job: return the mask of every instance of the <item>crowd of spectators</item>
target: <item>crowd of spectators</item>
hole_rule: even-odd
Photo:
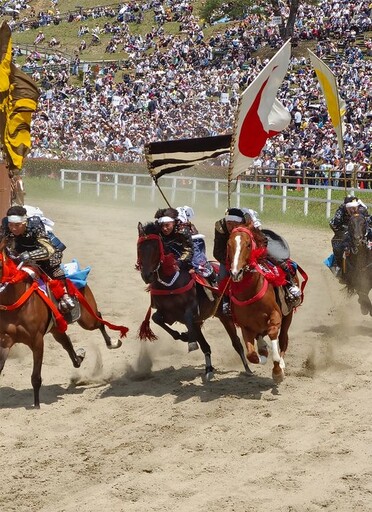
[[[85,38],[84,23],[88,16],[97,18],[96,35],[109,32],[112,36],[107,51],[111,57],[120,48],[128,53],[126,67],[111,64],[92,66],[85,65],[81,51],[70,61],[54,53],[42,60],[35,45],[35,55],[29,56],[27,64],[42,91],[38,111],[34,116],[32,128],[33,145],[30,157],[127,162],[144,162],[144,144],[153,141],[210,136],[231,132],[240,94],[253,80],[268,60],[257,57],[256,51],[268,46],[272,52],[283,44],[277,25],[273,22],[264,23],[260,14],[248,14],[244,20],[229,25],[206,41],[203,22],[195,15],[190,0],[153,0],[146,3],[121,4],[117,6],[80,11],[63,20],[58,10],[58,1],[54,1],[47,23],[55,23],[55,16],[75,27],[78,40]],[[316,53],[329,64],[338,79],[340,94],[347,104],[344,137],[346,162],[362,175],[371,171],[372,114],[370,40],[360,41],[359,36],[372,29],[370,1],[324,0],[317,5],[300,5],[293,40],[314,40]],[[286,77],[279,92],[279,98],[292,114],[292,124],[277,137],[270,139],[255,164],[269,175],[277,175],[291,169],[300,174],[305,169],[318,173],[333,167],[336,182],[343,164],[334,131],[317,81],[308,59],[293,57]],[[151,32],[143,36],[131,32],[128,22],[142,17],[144,10],[153,10],[154,24]],[[180,34],[170,36],[164,28],[164,22],[177,19]],[[13,30],[23,30],[26,22],[21,16],[14,24]],[[81,85],[72,85],[71,76],[81,73]],[[288,7],[282,3],[282,16],[288,16]],[[47,16],[38,14],[36,18],[44,23]],[[218,164],[227,165],[226,157]]]

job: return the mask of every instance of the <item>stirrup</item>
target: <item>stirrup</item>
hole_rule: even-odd
[[[75,307],[74,301],[72,299],[68,294],[64,294],[62,298],[60,299],[59,304],[59,308],[63,311],[65,312],[70,311]]]
[[[288,294],[296,299],[299,297],[301,297],[301,292],[300,288],[296,285],[293,284],[287,287]]]
[[[224,315],[231,315],[231,309],[230,302],[228,301],[223,301],[222,310],[222,311]]]

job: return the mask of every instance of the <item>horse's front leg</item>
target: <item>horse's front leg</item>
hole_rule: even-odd
[[[39,398],[41,383],[42,383],[41,372],[43,359],[44,345],[43,335],[40,333],[35,336],[35,343],[32,348],[33,356],[33,369],[31,377],[31,383],[33,388],[34,396],[34,407],[38,409],[40,408],[40,398]]]
[[[274,310],[271,314],[269,320],[267,333],[270,338],[272,346],[273,367],[272,374],[273,379],[276,383],[281,382],[284,378],[284,366],[285,368],[284,360],[281,356],[280,352],[279,337],[279,333],[281,326],[282,317],[280,311]]]
[[[195,324],[195,320],[196,312],[195,308],[189,307],[191,308],[186,309],[184,315],[184,323],[186,326],[188,334],[188,351],[190,352],[199,349],[198,342],[198,336],[199,332]],[[205,342],[206,342],[203,336],[202,336]]]
[[[263,362],[260,357],[256,350],[255,345],[255,339],[256,333],[252,331],[252,330],[248,328],[243,326],[241,329],[243,337],[247,352],[247,358],[250,363],[255,364],[259,364]]]
[[[205,377],[206,381],[211,381],[214,377],[214,369],[212,365],[211,358],[211,349],[202,332],[200,324],[194,324],[194,330],[201,349],[204,354],[205,358]]]
[[[82,348],[80,348],[75,351],[70,338],[66,333],[62,333],[58,331],[55,327],[51,332],[54,338],[67,352],[75,368],[79,368],[85,357],[85,350]]]
[[[153,321],[168,333],[175,340],[188,341],[188,333],[180,333],[177,331],[168,326],[164,321],[162,314],[157,310],[156,310],[151,317]]]
[[[358,297],[358,301],[360,305],[362,315],[365,315],[370,314],[372,317],[372,305],[368,295],[369,295],[369,292],[361,291],[357,290]]]

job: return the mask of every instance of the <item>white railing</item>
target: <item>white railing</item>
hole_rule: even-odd
[[[233,184],[230,198],[233,205],[239,207],[244,198],[253,197],[258,198],[260,212],[264,211],[266,200],[273,199],[280,201],[282,213],[286,213],[288,201],[298,201],[303,202],[303,215],[308,215],[310,203],[324,203],[326,217],[330,218],[332,204],[339,204],[340,198],[332,200],[332,192],[337,191],[343,191],[343,188],[320,185],[298,185],[283,183],[272,183],[253,181],[246,181],[242,179]],[[137,174],[61,169],[60,174],[61,188],[65,189],[65,184],[72,183],[77,185],[77,191],[80,195],[85,187],[95,187],[97,198],[101,195],[103,189],[113,188],[113,198],[117,201],[120,188],[130,190],[132,203],[136,201],[140,190],[148,190],[151,203],[156,201],[157,187],[149,174]],[[190,201],[192,206],[207,196],[211,198],[216,209],[220,207],[222,201],[226,205],[228,191],[226,179],[217,179],[194,177],[170,176],[164,175],[159,183],[163,192],[171,204],[176,204],[176,194],[188,192],[191,196]],[[324,192],[323,197],[313,197],[308,193],[313,190],[320,190]],[[294,189],[302,195],[291,196],[290,194]],[[358,190],[358,195],[368,191]],[[348,193],[355,193],[352,189]]]

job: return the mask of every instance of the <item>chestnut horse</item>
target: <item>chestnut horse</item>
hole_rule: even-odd
[[[214,375],[214,370],[211,360],[211,349],[203,334],[201,329],[205,320],[214,314],[219,318],[230,338],[233,346],[240,357],[247,373],[252,373],[245,358],[244,350],[236,331],[235,325],[231,317],[223,314],[221,301],[215,313],[216,303],[219,297],[218,289],[209,288],[213,295],[208,298],[202,287],[196,284],[192,274],[185,270],[179,270],[173,254],[165,254],[157,223],[150,223],[143,225],[139,222],[137,248],[138,254],[137,267],[141,272],[141,276],[144,282],[149,285],[149,289],[151,296],[151,304],[146,319],[142,324],[139,333],[140,339],[157,339],[148,326],[152,307],[156,310],[151,317],[154,322],[161,327],[176,340],[188,341],[189,351],[197,349],[199,344],[205,356],[205,380],[211,380]],[[187,332],[180,333],[169,326],[178,321],[186,326]]]
[[[348,233],[346,237],[346,242],[347,248],[345,252],[343,274],[343,278],[346,284],[348,292],[352,294],[356,293],[358,296],[358,300],[363,315],[372,314],[372,305],[369,297],[369,293],[372,288],[372,253],[367,236],[369,227],[365,216],[358,214],[351,215],[348,224]]]
[[[274,287],[259,269],[257,262],[257,255],[264,252],[258,249],[252,231],[242,225],[233,230],[229,238],[227,250],[228,262],[230,266],[230,292],[232,313],[236,323],[240,326],[246,347],[248,361],[255,364],[265,364],[268,356],[268,349],[263,337],[268,334],[272,347],[273,366],[272,375],[275,382],[281,382],[284,377],[284,357],[288,344],[288,331],[291,324],[293,313],[293,308],[284,316],[278,303]],[[257,352],[255,346],[255,340],[257,340]]]
[[[74,350],[72,343],[66,332],[67,324],[52,301],[39,289],[38,284],[29,273],[17,268],[14,262],[8,258],[3,250],[0,255],[0,374],[1,374],[11,347],[16,343],[22,343],[28,346],[33,354],[33,369],[31,379],[34,395],[34,408],[40,408],[39,394],[42,380],[41,374],[44,346],[44,337],[47,332],[51,333],[55,339],[67,352],[75,368],[79,368],[86,354],[83,349]],[[120,331],[123,336],[128,329],[110,324],[103,319],[98,311],[96,301],[90,288],[86,286],[80,290],[75,290],[76,296],[82,305],[80,318],[78,322],[81,327],[89,331],[99,329],[103,336],[108,348],[117,348],[121,347],[121,341],[112,341],[105,329],[105,325]],[[56,324],[52,320],[52,312],[56,320]]]

